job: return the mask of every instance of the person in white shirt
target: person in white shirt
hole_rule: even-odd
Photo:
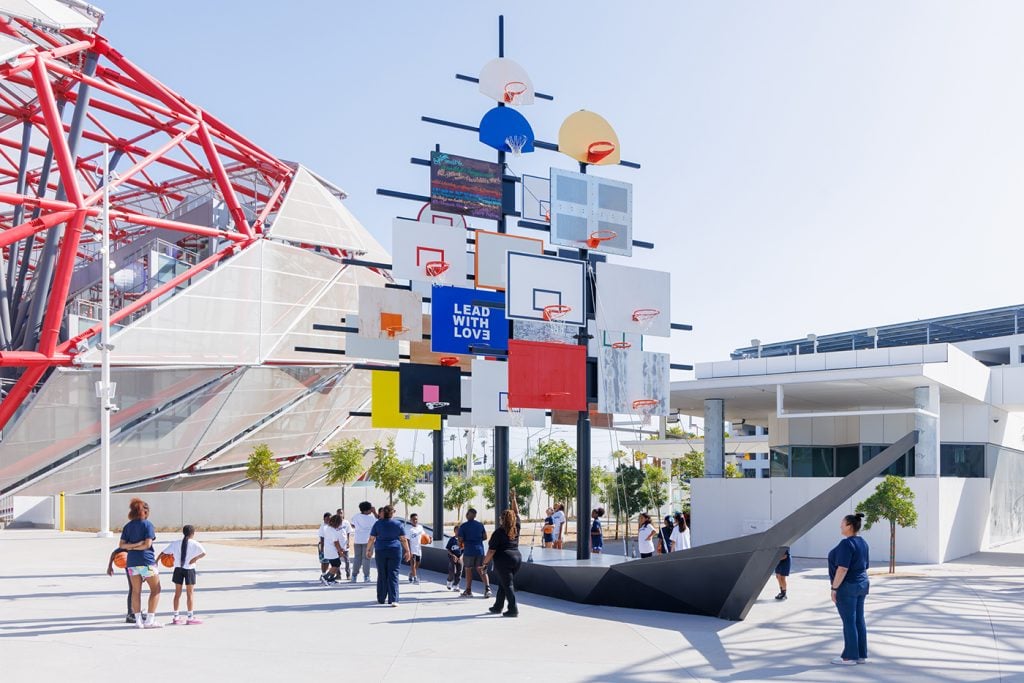
[[[352,523],[354,542],[354,559],[353,563],[351,581],[356,583],[361,567],[364,575],[364,583],[370,583],[370,563],[365,555],[371,531],[377,520],[376,512],[371,504],[366,500],[359,504],[360,513],[353,518]]]
[[[691,548],[690,532],[686,524],[684,515],[681,513],[675,513],[675,525],[671,535],[672,551],[675,552]]]
[[[320,583],[324,585],[335,584],[340,576],[341,557],[343,550],[341,543],[341,518],[336,514],[330,517],[328,528],[325,530],[324,543],[324,558],[330,566],[327,572],[321,575]]]
[[[201,544],[193,539],[195,531],[193,525],[185,525],[182,529],[183,538],[180,542],[176,541],[167,545],[157,558],[156,564],[159,565],[162,557],[167,556],[172,557],[174,568],[172,578],[175,587],[172,624],[198,625],[204,623],[195,616],[194,603],[194,589],[196,582],[196,562],[206,556],[205,550]],[[187,616],[184,620],[178,615],[183,584],[186,592]]]
[[[324,542],[325,530],[329,527],[328,523],[332,513],[326,512],[323,515],[323,521],[318,530],[318,558],[320,562],[321,574],[322,575],[327,571],[328,565],[324,558]]]
[[[408,579],[410,583],[419,584],[418,570],[421,560],[422,555],[421,544],[421,537],[425,534],[425,530],[419,523],[417,513],[412,513],[409,518],[409,522],[406,531],[406,536],[410,550],[410,574]]]
[[[559,549],[563,548],[564,535],[566,523],[566,516],[564,510],[564,504],[560,503],[556,503],[555,507],[555,511],[552,516],[553,526],[553,548]]]
[[[339,528],[340,542],[342,550],[341,559],[345,567],[345,578],[349,580],[351,575],[350,568],[350,564],[348,550],[350,546],[350,542],[353,529],[351,523],[345,519],[345,515],[343,509],[339,508],[335,513],[341,518],[341,525]]]
[[[645,558],[653,556],[655,549],[654,540],[657,535],[658,531],[652,524],[650,515],[646,513],[640,513],[639,519],[640,527],[638,533],[638,550],[641,558]]]

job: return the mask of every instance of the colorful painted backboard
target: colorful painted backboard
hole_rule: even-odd
[[[502,181],[502,167],[498,164],[435,151],[431,153],[431,206],[432,210],[499,221],[502,215],[503,186]]]

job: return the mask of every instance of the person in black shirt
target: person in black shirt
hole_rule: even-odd
[[[659,532],[659,537],[661,544],[661,554],[668,554],[673,550],[671,540],[672,533],[675,528],[671,515],[664,518],[664,525]]]
[[[518,548],[520,523],[515,509],[508,509],[502,513],[499,526],[489,538],[488,550],[484,560],[484,565],[493,559],[494,563],[494,570],[499,586],[497,591],[495,603],[488,611],[493,614],[501,613],[507,599],[508,609],[502,615],[506,617],[518,617],[518,608],[514,588],[514,577],[521,565],[522,559]]]
[[[447,590],[458,590],[462,571],[462,548],[458,536],[459,525],[456,524],[453,531],[453,536],[449,538],[446,547],[448,558],[448,572],[446,586]]]

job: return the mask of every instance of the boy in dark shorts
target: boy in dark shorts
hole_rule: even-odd
[[[454,529],[454,535],[450,537],[446,545],[446,549],[448,556],[448,572],[446,586],[447,590],[458,590],[462,571],[462,555],[463,551],[458,536],[459,525],[457,524]]]
[[[780,593],[775,596],[775,600],[787,600],[787,577],[789,576],[791,568],[791,560],[789,552],[789,548],[785,548],[785,554],[778,564],[775,570],[775,574],[780,588]]]

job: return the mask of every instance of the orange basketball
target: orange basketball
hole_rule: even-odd
[[[123,569],[126,567],[126,561],[127,553],[119,553],[114,556],[113,565],[118,568]]]
[[[430,544],[432,541],[430,536],[424,533],[423,535],[422,533],[420,540],[421,544]]]
[[[170,555],[162,555],[161,559],[161,563],[164,567],[168,568],[172,568],[174,565],[174,557]]]

